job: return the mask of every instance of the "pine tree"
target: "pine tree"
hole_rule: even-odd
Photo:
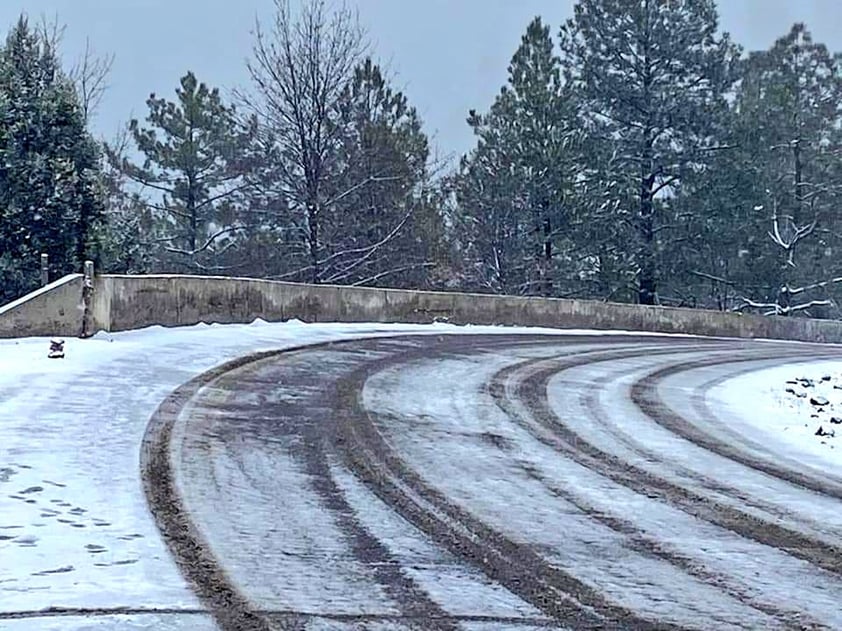
[[[749,303],[761,303],[765,309],[785,314],[812,306],[827,305],[832,293],[827,281],[842,275],[842,267],[836,262],[840,245],[840,220],[837,209],[842,197],[842,177],[838,164],[842,148],[840,132],[840,104],[842,100],[842,81],[838,58],[830,54],[824,45],[815,43],[804,24],[795,24],[789,33],[777,41],[770,50],[751,54],[735,104],[748,168],[755,184],[751,197],[744,200],[744,207],[750,211],[753,222],[746,247],[755,266],[757,286],[746,291]],[[818,284],[815,288],[805,291],[803,286]]]
[[[100,176],[100,150],[86,129],[84,116],[73,84],[62,71],[55,51],[46,40],[31,29],[25,17],[21,17],[9,34],[0,53],[0,254],[0,299],[7,299],[36,287],[39,252],[50,256],[51,275],[56,276],[80,270],[82,260],[96,256],[97,248],[94,238],[103,212]]]
[[[733,80],[732,71],[739,52],[726,36],[717,36],[717,15],[713,0],[580,0],[575,7],[575,15],[561,31],[563,57],[570,80],[587,102],[588,127],[610,141],[611,150],[603,176],[605,187],[615,201],[613,224],[631,246],[638,282],[638,301],[644,305],[658,302],[659,256],[672,207],[670,197],[676,194],[684,174],[706,164],[717,141],[708,125],[725,107],[724,93]]]
[[[332,175],[326,182],[327,198],[334,201],[325,205],[325,262],[321,266],[322,282],[371,283],[405,286],[422,286],[426,284],[426,270],[431,267],[439,218],[437,212],[427,203],[429,146],[419,116],[404,94],[393,89],[377,64],[367,58],[355,69],[353,79],[341,99],[337,124],[341,126],[341,142],[331,162]]]
[[[151,94],[147,102],[149,113],[144,127],[137,119],[131,121],[129,129],[134,143],[146,159],[138,166],[113,147],[108,150],[112,162],[133,184],[152,192],[144,202],[152,218],[153,234],[146,237],[162,245],[157,255],[158,268],[197,272],[224,268],[223,255],[238,243],[249,222],[243,216],[241,194],[248,188],[246,159],[253,130],[239,124],[234,107],[223,102],[218,90],[199,82],[191,71],[180,80],[175,103]]]
[[[571,125],[574,118],[561,80],[559,58],[554,54],[550,28],[537,18],[530,23],[509,66],[509,78],[487,114],[470,113],[468,122],[477,137],[477,147],[463,159],[451,185],[455,193],[455,221],[470,282],[478,288],[503,293],[551,295],[557,291],[555,276],[561,256],[567,256],[566,240],[570,235],[570,210],[566,207],[572,184],[573,135]]]

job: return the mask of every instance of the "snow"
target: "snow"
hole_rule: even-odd
[[[637,494],[566,458],[522,430],[480,393],[489,376],[518,358],[488,355],[456,360],[422,361],[377,373],[367,381],[363,398],[367,409],[391,421],[380,428],[413,470],[422,472],[427,482],[496,530],[541,552],[549,562],[609,595],[613,601],[663,620],[691,626],[702,618],[730,627],[775,626],[751,605],[767,605],[787,600],[813,612],[822,619],[842,625],[837,603],[842,594],[831,576],[814,575],[808,564],[719,528],[702,522],[649,496]],[[593,514],[626,520],[641,536],[711,572],[730,593],[723,593],[666,562],[630,548],[628,539],[594,519]],[[564,412],[564,419],[577,418],[590,425],[596,422],[579,403],[570,383],[551,402]],[[490,433],[500,437],[504,450],[481,439]],[[576,349],[569,346],[562,349],[545,348],[547,356]],[[539,478],[524,475],[528,471],[539,472]],[[581,506],[590,506],[590,515],[580,511]],[[596,383],[609,381],[603,373]],[[578,388],[591,386],[586,380]]]
[[[484,326],[302,323],[297,321],[271,324],[258,320],[250,325],[201,325],[179,328],[154,327],[116,334],[102,332],[87,340],[67,339],[65,359],[48,359],[49,338],[0,339],[0,559],[0,612],[34,612],[49,607],[194,609],[200,606],[172,562],[145,504],[138,464],[138,452],[147,421],[161,400],[180,384],[222,362],[247,353],[332,340],[412,333],[417,334],[482,333],[607,334],[611,332]]]
[[[758,369],[730,379],[714,387],[708,394],[709,401],[713,402],[722,417],[728,417],[731,428],[751,437],[753,441],[763,444],[768,449],[820,471],[842,474],[842,425],[830,422],[833,417],[842,417],[842,361],[815,361],[807,364],[793,363]],[[830,402],[825,406],[816,406],[810,403],[811,397],[823,396]],[[835,431],[836,437],[815,435],[820,425],[827,432]],[[788,383],[802,378],[808,379],[814,385],[805,388],[801,383]],[[830,380],[822,380],[829,375]]]
[[[172,631],[213,631],[217,628],[211,617],[205,614],[177,615],[153,614],[136,614],[118,614],[95,616],[60,616],[54,617],[42,616],[2,620],[2,630],[7,631],[113,631],[117,628],[121,631],[147,631],[151,629],[166,629]]]
[[[48,360],[49,338],[0,339],[0,614],[26,613],[26,619],[0,619],[0,626],[11,631],[54,629],[214,628],[209,618],[194,611],[201,608],[173,563],[145,503],[138,464],[138,452],[147,421],[161,400],[180,384],[222,362],[247,353],[343,339],[402,334],[455,334],[658,335],[627,331],[601,331],[449,325],[348,324],[257,321],[250,325],[201,325],[179,328],[156,327],[116,334],[102,332],[87,340],[67,339],[65,359]],[[818,439],[808,401],[786,395],[786,380],[804,376],[816,381],[815,392],[830,399],[824,417],[842,413],[842,391],[832,387],[842,383],[842,364],[814,364],[796,368],[791,365],[757,371],[731,379],[711,390],[710,398],[739,420],[739,427],[812,466],[842,468],[842,439]],[[525,481],[509,458],[501,460],[466,434],[436,454],[414,433],[403,447],[438,473],[436,482],[501,528],[555,550],[568,540],[559,532],[536,532],[534,526],[550,506],[565,506],[540,485]],[[439,422],[464,422],[476,401],[458,397],[456,390],[475,382],[501,363],[490,359],[484,365],[454,364],[458,379],[432,369],[380,378],[398,380],[405,395],[398,410],[409,414],[449,400]],[[674,605],[657,602],[658,585],[671,580],[685,580],[687,596],[700,586],[649,560],[638,559],[631,565],[656,578],[639,594],[629,594],[616,568],[594,566],[585,533],[607,550],[620,550],[621,540],[586,522],[574,524],[583,539],[562,558],[547,555],[572,566],[589,582],[613,573],[618,596],[668,608]],[[442,588],[462,589],[466,600],[493,593],[494,613],[529,613],[518,600],[456,569],[436,576],[422,562],[415,570],[419,583],[442,581]],[[517,452],[534,463],[554,482],[589,476],[538,445],[500,418],[498,431],[522,445]],[[465,476],[449,476],[446,452],[460,449],[462,463],[473,452],[477,476],[513,469],[487,497],[477,497],[477,488],[459,487]],[[37,612],[52,607],[102,609],[97,616],[38,617]],[[396,524],[392,541],[414,539],[424,560],[433,558],[412,529]],[[339,472],[349,495],[367,503],[366,491]],[[374,503],[363,519],[387,521]],[[398,406],[398,401],[368,400],[372,408]],[[428,399],[429,386],[453,395]],[[512,516],[511,504],[524,503],[524,513]],[[116,608],[130,608],[141,613],[108,614]],[[601,486],[586,494],[597,503]],[[185,613],[181,616],[154,612],[158,609]],[[826,372],[834,377],[829,383],[819,381]],[[431,439],[436,439],[436,428],[428,427]],[[717,597],[706,595],[708,606]]]

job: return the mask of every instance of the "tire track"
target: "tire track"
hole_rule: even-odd
[[[636,456],[650,462],[660,464],[682,477],[693,481],[703,490],[716,495],[724,496],[745,506],[770,515],[781,520],[802,525],[817,532],[822,531],[822,525],[815,521],[777,504],[752,495],[744,490],[707,475],[697,470],[686,466],[676,458],[666,457],[661,453],[648,448],[608,420],[612,416],[599,399],[599,390],[592,389],[581,395],[581,401],[584,408],[592,411],[591,419],[607,428],[614,440]],[[639,371],[639,366],[615,372],[615,379],[621,379]],[[693,445],[699,447],[697,443],[689,441]]]
[[[295,362],[297,354],[284,356],[288,361],[271,367],[269,374],[261,374],[261,378],[284,384],[283,388],[301,391],[312,390],[313,394],[281,403],[270,401],[263,390],[259,396],[259,409],[269,420],[254,424],[268,441],[280,436],[294,437],[292,452],[296,459],[302,463],[316,493],[348,541],[352,555],[360,564],[372,570],[377,583],[402,611],[395,619],[400,619],[419,631],[456,631],[458,626],[451,616],[432,600],[420,586],[405,574],[396,559],[379,540],[362,525],[331,474],[328,457],[335,451],[327,437],[336,432],[331,426],[336,422],[325,396],[325,389],[312,387],[325,378],[325,373],[336,374],[326,369],[324,362]],[[243,384],[243,376],[235,377],[233,387],[244,386],[254,391],[254,374]],[[346,359],[359,362],[361,353],[348,349]],[[242,417],[244,410],[234,407],[233,414]],[[301,351],[319,358],[318,351]],[[346,619],[363,620],[359,616],[349,615]]]
[[[678,625],[642,619],[634,612],[607,601],[598,591],[560,569],[552,566],[529,547],[512,541],[451,503],[441,493],[427,485],[388,445],[377,429],[374,421],[361,404],[360,397],[365,381],[373,373],[413,359],[412,353],[368,364],[337,384],[335,408],[339,416],[337,444],[343,448],[348,464],[375,493],[417,527],[453,554],[478,567],[490,577],[540,610],[567,626],[577,629],[604,629],[615,625],[632,630],[679,629]],[[428,348],[419,358],[431,356]]]
[[[271,631],[276,628],[266,617],[256,612],[250,602],[234,586],[194,524],[176,487],[170,453],[170,444],[173,427],[183,408],[195,397],[199,390],[226,373],[264,358],[276,356],[278,352],[266,352],[243,357],[211,370],[182,385],[163,401],[150,420],[144,436],[141,452],[141,469],[146,499],[157,525],[181,572],[199,598],[205,603],[216,622],[223,631]],[[294,618],[282,627],[286,631],[302,631],[301,620]]]
[[[361,524],[330,472],[329,462],[336,454],[370,490],[442,548],[476,568],[560,624],[573,629],[621,628],[634,630],[681,629],[678,625],[653,621],[608,600],[598,590],[548,562],[528,545],[517,543],[472,516],[427,484],[389,445],[377,428],[378,421],[364,409],[360,398],[365,381],[376,372],[419,359],[471,355],[553,344],[566,359],[530,359],[497,372],[487,389],[501,409],[543,443],[627,488],[662,500],[692,515],[842,575],[842,557],[822,563],[819,555],[828,553],[827,547],[795,531],[784,529],[689,491],[612,456],[577,435],[550,409],[545,384],[561,369],[609,359],[722,348],[745,350],[749,345],[702,339],[682,345],[678,340],[666,344],[651,336],[491,336],[405,336],[329,343],[257,354],[234,360],[183,385],[163,403],[150,422],[144,442],[142,464],[146,496],[158,524],[184,575],[223,629],[305,629],[309,619],[321,618],[360,623],[392,620],[419,629],[456,630],[459,621],[542,625],[541,621],[448,615],[416,584],[406,576],[384,545]],[[318,382],[318,395],[291,411],[263,404],[266,437],[277,431],[301,438],[298,454],[321,499],[351,543],[351,552],[358,560],[375,561],[375,580],[401,608],[401,615],[340,615],[260,610],[236,589],[191,520],[175,486],[169,454],[172,427],[184,406],[205,386],[248,364],[326,348],[355,357],[339,375],[305,371],[297,376],[311,389]],[[708,584],[719,583],[718,576],[693,565],[693,561],[664,549],[624,520],[600,514],[580,501],[578,509],[626,537],[633,549],[670,562]],[[796,624],[790,611],[760,606],[733,593],[736,598],[794,628]],[[564,352],[564,345],[604,345],[609,350]]]
[[[586,357],[567,361],[529,361],[500,371],[491,382],[490,391],[500,407],[544,444],[552,447],[578,463],[635,492],[658,499],[690,515],[762,544],[777,548],[796,558],[806,561],[823,570],[842,576],[842,550],[801,533],[712,500],[604,451],[574,431],[550,408],[546,395],[546,386],[552,376],[565,369],[583,365],[592,360]],[[626,358],[629,354],[624,352],[617,356],[609,355],[604,360]],[[751,359],[773,358],[774,354],[760,353]],[[732,363],[733,357],[714,360],[719,363]],[[509,392],[509,381],[517,382],[513,392]],[[524,406],[530,417],[525,416],[518,403]]]
[[[662,402],[657,388],[665,379],[685,371],[714,366],[721,362],[709,360],[697,360],[676,364],[651,373],[634,384],[631,389],[631,399],[643,412],[659,425],[707,450],[783,481],[804,489],[842,500],[842,483],[831,478],[821,479],[800,471],[795,471],[779,465],[769,460],[753,456],[705,432],[695,425],[688,422]],[[839,351],[819,356],[824,359],[840,359]],[[733,363],[751,361],[751,358],[739,358],[726,363]]]
[[[200,390],[232,372],[267,359],[275,359],[298,352],[343,347],[366,346],[359,340],[341,342],[332,341],[250,354],[225,363],[198,376],[177,388],[163,401],[149,420],[142,442],[140,457],[140,467],[146,499],[157,526],[181,573],[223,631],[304,631],[309,615],[297,612],[268,613],[251,603],[234,584],[191,518],[176,485],[170,451],[173,428],[183,409],[196,397]],[[395,353],[405,350],[405,344],[431,341],[425,336],[395,336],[376,338],[369,341]],[[472,347],[477,343],[503,347],[513,343],[500,335],[478,336],[456,347]],[[455,617],[446,615],[439,618],[442,629],[448,629]],[[444,335],[433,341],[434,345],[445,345],[456,336]],[[531,341],[557,339],[551,336],[533,336]],[[524,336],[518,339],[517,344],[528,344]],[[401,590],[409,587],[404,581]]]

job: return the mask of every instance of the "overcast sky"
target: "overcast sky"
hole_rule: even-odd
[[[64,56],[73,58],[83,50],[86,36],[97,51],[116,55],[109,89],[94,123],[96,133],[110,139],[130,117],[145,117],[145,100],[151,92],[171,97],[179,78],[191,69],[201,81],[226,89],[247,84],[244,62],[250,51],[255,17],[271,17],[273,0],[0,0],[0,23],[8,29],[23,11],[33,18],[57,16],[66,26]],[[465,122],[468,109],[486,110],[506,78],[506,67],[530,19],[540,14],[556,33],[559,25],[572,14],[573,0],[349,0],[350,6],[356,6],[372,40],[375,56],[384,63],[424,118],[426,128],[442,154],[465,153],[472,145],[471,133]],[[842,51],[842,0],[724,0],[719,3],[722,29],[730,32],[735,40],[750,50],[767,48],[797,21],[806,22],[816,41],[824,42],[833,51]]]

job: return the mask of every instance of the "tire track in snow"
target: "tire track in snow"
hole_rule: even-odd
[[[218,625],[225,631],[273,631],[276,627],[265,617],[256,612],[246,597],[237,590],[202,537],[188,512],[176,487],[172,462],[170,456],[170,442],[174,425],[182,410],[201,389],[223,375],[242,366],[277,354],[277,351],[246,356],[226,363],[199,376],[177,388],[158,408],[149,421],[142,444],[140,463],[146,498],[157,525],[180,570],[199,598],[205,603]],[[297,619],[280,628],[291,631],[299,631],[301,627]]]
[[[402,621],[418,631],[455,631],[459,626],[417,584],[402,571],[400,565],[379,540],[361,524],[330,471],[329,455],[335,452],[330,439],[335,432],[333,411],[324,399],[325,390],[312,386],[325,378],[325,372],[335,376],[340,371],[330,369],[330,360],[318,361],[325,355],[317,355],[314,361],[294,365],[290,371],[285,364],[274,366],[261,379],[269,377],[283,385],[284,390],[312,390],[312,395],[281,403],[270,401],[264,393],[259,394],[261,413],[272,420],[259,424],[267,441],[283,435],[291,439],[293,456],[301,463],[322,503],[346,538],[352,555],[362,565],[371,569],[378,584],[403,611],[393,619]],[[359,363],[361,354],[350,348],[346,351],[333,350],[331,354],[338,365]],[[352,614],[344,615],[325,616],[330,619],[363,621],[364,617]],[[247,387],[254,386],[254,381],[246,381]]]
[[[842,500],[842,482],[832,476],[822,478],[781,466],[770,460],[754,456],[713,436],[687,420],[664,404],[658,390],[661,383],[672,376],[691,370],[714,366],[724,363],[737,363],[751,360],[751,358],[732,359],[726,362],[707,359],[686,361],[662,368],[637,381],[631,388],[631,399],[639,408],[657,423],[669,431],[686,439],[707,450],[783,481],[808,490],[837,499]],[[816,358],[840,359],[840,351],[820,355]]]
[[[550,379],[564,370],[590,364],[595,358],[580,357],[567,360],[529,360],[500,371],[490,383],[490,392],[502,408],[540,441],[580,464],[633,491],[662,501],[692,516],[747,538],[778,549],[836,574],[842,566],[839,559],[824,559],[825,544],[812,539],[802,533],[773,524],[729,506],[720,504],[603,450],[569,427],[549,406],[546,392]],[[782,608],[769,606],[742,595],[740,590],[729,590],[726,584],[717,582],[717,586],[761,611],[774,615],[785,624],[804,624],[804,618],[794,622],[792,612]],[[632,358],[635,354],[621,351],[616,353],[606,352],[598,361]],[[686,562],[669,551],[660,550],[679,567]],[[733,355],[709,361],[711,365],[733,363]],[[752,359],[762,359],[767,356],[762,351]],[[596,419],[601,411],[596,410],[591,416]],[[812,627],[821,628],[816,622]],[[585,397],[592,403],[593,397]]]
[[[170,448],[173,428],[182,412],[206,386],[216,386],[219,381],[233,372],[270,358],[282,359],[301,351],[314,352],[323,349],[347,349],[357,353],[359,362],[372,361],[364,343],[357,342],[331,342],[249,355],[224,364],[182,385],[164,401],[150,420],[144,439],[141,456],[141,467],[147,501],[160,530],[182,573],[223,630],[261,631],[271,629],[302,631],[307,628],[308,620],[323,619],[361,623],[381,618],[394,621],[403,620],[412,627],[427,629],[452,629],[461,620],[483,624],[507,623],[513,619],[490,616],[450,616],[440,610],[404,576],[399,575],[398,565],[387,559],[379,564],[380,578],[388,582],[391,593],[402,593],[405,612],[399,615],[349,615],[295,611],[275,611],[263,609],[250,602],[229,576],[191,518],[176,485]],[[371,339],[368,346],[381,347],[394,353],[404,351],[407,344],[423,345],[426,341],[424,336]],[[484,339],[488,344],[504,346],[508,344],[502,335],[474,336],[465,345],[470,347]],[[522,618],[518,626],[541,627],[547,621]],[[328,482],[321,491],[336,503],[335,484]],[[365,534],[358,533],[358,543],[372,543]],[[317,459],[310,461],[315,470],[323,470]],[[357,527],[352,518],[345,521],[346,527]],[[439,337],[439,344],[446,338],[454,336]]]
[[[595,345],[639,344],[637,348],[609,351],[618,355],[636,356],[680,352],[682,342],[674,339],[660,351],[651,347],[657,337],[550,337],[498,336],[432,337],[404,343],[400,338],[335,343],[262,354],[234,361],[181,386],[159,409],[148,429],[143,461],[147,497],[161,529],[182,569],[223,629],[306,629],[310,620],[323,619],[352,624],[392,623],[421,628],[453,629],[463,622],[535,627],[563,625],[570,628],[679,629],[677,625],[655,622],[607,600],[598,590],[551,564],[527,545],[517,543],[472,516],[429,485],[391,447],[377,428],[378,421],[361,406],[361,391],[369,375],[417,359],[502,351],[550,343],[562,350],[565,344],[585,343]],[[355,358],[346,374],[300,374],[311,388],[315,380],[322,390],[313,414],[295,412],[300,420],[318,418],[327,423],[273,428],[304,439],[299,452],[318,493],[352,543],[352,553],[379,559],[375,578],[402,607],[401,615],[352,615],[260,609],[248,601],[233,584],[191,522],[174,487],[167,448],[172,425],[181,409],[201,388],[229,372],[254,362],[327,347]],[[385,502],[437,544],[552,617],[554,621],[475,616],[449,616],[428,599],[424,591],[405,576],[374,533],[363,527],[329,471],[331,454],[339,454],[354,473]],[[524,424],[534,436],[591,469],[635,491],[654,495],[695,516],[703,515],[712,523],[735,521],[744,531],[769,538],[767,522],[746,520],[745,514],[728,507],[721,507],[617,459],[564,427],[563,420],[554,418],[546,396],[546,383],[563,366],[598,361],[585,355],[543,363],[546,359],[530,360],[499,372],[489,385],[489,392],[513,420]],[[719,578],[639,533],[631,523],[595,511],[580,502],[580,510],[627,537],[634,550],[665,559],[707,583],[717,582]],[[796,625],[787,610],[766,607],[766,611],[790,628]],[[701,340],[688,346],[711,351],[717,343]],[[522,402],[541,427],[522,418]],[[798,532],[782,531],[777,536],[799,536]],[[748,348],[746,344],[731,343],[731,348]],[[772,540],[802,543],[798,538]],[[513,393],[509,379],[518,382]]]
[[[383,500],[453,554],[483,570],[488,576],[559,622],[575,629],[621,628],[633,630],[680,629],[678,625],[641,618],[633,611],[609,602],[597,590],[548,562],[528,546],[514,542],[475,518],[429,486],[391,448],[377,429],[376,424],[360,401],[363,386],[370,375],[391,366],[431,355],[429,348],[419,353],[411,353],[365,365],[353,375],[339,382],[335,409],[340,418],[338,443],[344,446],[348,464]],[[475,343],[460,350],[479,351]],[[451,353],[460,349],[450,344],[446,350]]]

